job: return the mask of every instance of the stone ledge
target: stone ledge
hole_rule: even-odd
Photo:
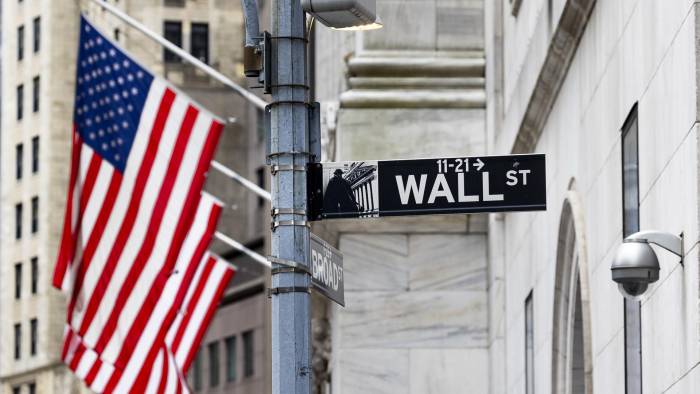
[[[486,98],[484,90],[468,90],[464,91],[456,90],[419,90],[407,89],[383,90],[356,89],[342,93],[340,97],[341,107],[346,108],[460,108],[475,108],[480,109],[485,108]]]
[[[405,56],[399,57],[382,57],[366,56],[356,56],[348,59],[348,71],[351,76],[376,76],[399,77],[465,77],[469,76],[484,77],[485,67],[485,57],[455,57],[423,56],[409,57]]]
[[[463,89],[476,88],[483,89],[485,85],[485,77],[449,77],[445,78],[441,77],[350,77],[348,82],[350,89],[453,89]]]

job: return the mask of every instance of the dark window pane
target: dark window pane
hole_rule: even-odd
[[[622,131],[622,159],[623,201],[623,232],[625,237],[639,231],[639,171],[638,148],[638,127],[637,108],[635,107],[626,121]]]
[[[35,112],[39,111],[40,101],[40,79],[37,75],[37,77],[33,78],[32,93],[32,108],[33,112]]]
[[[265,167],[261,167],[256,170],[257,182],[258,186],[263,189],[265,188]],[[264,207],[265,203],[265,199],[259,196],[258,201],[258,207]]]
[[[39,198],[36,196],[31,199],[31,231],[32,233],[36,233],[38,232],[39,224],[39,217],[38,219],[39,211]]]
[[[193,382],[194,390],[202,390],[202,364],[201,355],[202,351],[199,349],[195,358],[192,369],[193,373]]]
[[[37,349],[37,343],[38,337],[37,339],[38,322],[36,318],[35,319],[31,319],[30,324],[30,352],[31,356],[36,355]]]
[[[37,53],[40,49],[41,41],[41,21],[40,17],[36,17],[33,21],[33,51]]]
[[[225,339],[226,355],[226,374],[228,382],[232,382],[236,380],[236,336],[232,336]]]
[[[14,325],[14,359],[18,360],[21,356],[21,325],[18,323]]]
[[[120,39],[120,31],[117,27],[117,29],[114,29],[114,37],[115,41],[119,41]]]
[[[15,238],[17,239],[21,239],[22,233],[22,220],[23,212],[22,205],[23,204],[19,203],[15,205]]]
[[[17,145],[16,146],[16,179],[18,180],[22,178],[23,174],[23,144],[19,144]]]
[[[24,26],[19,26],[17,30],[17,56],[18,60],[22,60],[24,55]]]
[[[242,334],[244,358],[243,362],[244,374],[245,377],[250,377],[254,375],[254,344],[253,331],[247,331]]]
[[[178,21],[164,21],[164,37],[169,41],[179,47],[182,47],[182,23]],[[179,62],[180,58],[172,52],[164,48],[164,62]]]
[[[209,379],[210,387],[214,387],[218,386],[219,382],[219,371],[220,367],[219,358],[219,346],[218,342],[213,342],[208,345],[209,361]]]
[[[209,38],[208,23],[192,23],[191,28],[191,54],[204,63],[209,63]]]
[[[165,6],[176,7],[184,7],[185,3],[185,0],[165,0],[164,2]]]
[[[29,394],[36,394],[36,384],[33,382],[28,384],[28,388]]]
[[[20,120],[23,118],[23,91],[24,93],[23,85],[19,85],[17,88],[17,119]]]
[[[36,136],[32,138],[32,173],[37,173],[39,169],[39,136]]]
[[[532,291],[531,291],[525,301],[525,382],[526,394],[535,394],[534,379],[534,321],[532,295]]]
[[[39,276],[38,267],[38,257],[32,257],[30,261],[31,269],[31,292],[32,294],[36,294],[38,290],[38,274]]]
[[[22,276],[22,264],[20,263],[16,263],[15,266],[15,299],[19,299],[21,298]]]
[[[19,394],[21,393],[20,388],[21,387],[17,386],[12,388],[12,393],[15,394]]]

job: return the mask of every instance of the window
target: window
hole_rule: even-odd
[[[37,294],[38,290],[38,274],[39,276],[38,267],[38,256],[37,258],[36,256],[31,258],[30,263],[31,267],[31,293],[33,294]]]
[[[15,360],[19,360],[21,356],[21,325],[22,324],[18,323],[14,325],[14,358]]]
[[[511,12],[512,16],[517,17],[518,14],[523,0],[510,0],[511,6]]]
[[[257,184],[258,186],[263,189],[265,188],[265,169],[264,167],[260,167],[256,170]],[[258,207],[264,207],[265,205],[265,201],[262,197],[258,197]]]
[[[17,144],[16,147],[16,179],[19,180],[22,178],[23,172],[23,144]]]
[[[38,232],[39,222],[38,216],[39,212],[39,200],[38,196],[36,196],[31,199],[31,233],[33,234]]]
[[[24,54],[24,26],[22,25],[18,27],[17,32],[17,56],[18,60],[23,60]]]
[[[193,384],[194,390],[198,391],[202,389],[202,362],[201,357],[202,351],[199,349],[195,358],[192,369],[193,377]]]
[[[635,105],[622,128],[622,167],[623,195],[623,232],[625,237],[635,232],[639,231],[639,171],[638,148],[638,126],[637,109]]]
[[[192,23],[191,28],[191,54],[204,63],[209,63],[209,38],[208,23]]]
[[[534,324],[533,317],[534,319],[533,312],[532,292],[531,290],[525,301],[525,394],[535,394],[534,385],[534,332],[533,328]]]
[[[21,239],[22,233],[22,203],[18,203],[15,207],[15,239]]]
[[[34,53],[39,52],[41,44],[41,21],[40,17],[36,17],[33,21],[33,49]]]
[[[182,23],[177,21],[164,21],[164,35],[166,39],[179,47],[182,47]],[[180,58],[172,52],[164,48],[164,62],[169,63],[180,62]]]
[[[117,43],[120,39],[120,29],[116,28],[115,30],[114,28],[114,33],[113,33],[115,41],[117,41]]]
[[[208,345],[209,361],[209,379],[210,387],[217,387],[219,383],[219,371],[220,367],[219,360],[219,342],[213,342]]]
[[[184,7],[185,3],[185,0],[165,0],[164,2],[165,6],[174,7]]]
[[[33,382],[32,382],[28,384],[28,388],[29,394],[36,394],[36,384]]]
[[[253,335],[253,331],[247,331],[242,334],[243,348],[244,355],[243,363],[244,373],[243,371],[245,377],[250,377],[254,375],[254,350]]]
[[[32,157],[32,163],[31,165],[32,173],[37,173],[39,169],[39,136],[34,136],[31,141]]]
[[[12,388],[12,393],[15,394],[20,394],[21,390],[20,392],[21,388],[18,386],[16,386]]]
[[[230,336],[225,339],[226,363],[226,374],[227,382],[232,382],[236,380],[236,336]]]
[[[39,111],[40,101],[40,78],[41,77],[37,76],[33,78],[32,91],[32,110],[33,112],[37,112]]]
[[[37,337],[38,331],[37,333],[38,325],[38,320],[35,318],[30,320],[30,355],[34,356],[37,352]]]
[[[22,264],[20,263],[16,263],[15,266],[15,299],[19,299],[21,298],[22,276]]]
[[[19,85],[17,88],[17,120],[21,120],[23,117],[23,96],[24,90],[23,85]]]

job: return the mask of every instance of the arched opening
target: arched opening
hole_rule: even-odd
[[[552,360],[552,392],[567,394],[587,394],[592,392],[592,356],[590,340],[590,320],[589,297],[585,248],[585,236],[578,197],[574,191],[570,191],[564,204],[560,223],[556,266],[553,325]]]

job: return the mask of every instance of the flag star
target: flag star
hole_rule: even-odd
[[[92,79],[91,78],[89,74],[86,74],[85,77],[85,81],[88,82]]]
[[[109,147],[107,143],[102,143],[102,145],[101,145],[103,150],[108,150]]]
[[[118,107],[117,111],[119,115],[123,115],[124,114],[124,110],[123,107]]]
[[[143,78],[144,75],[142,71],[138,71],[137,74],[137,78]]]
[[[119,76],[117,79],[117,81],[120,85],[124,83],[124,81],[123,77]]]
[[[100,57],[103,61],[104,60],[107,58],[107,54],[103,51],[104,52],[100,52]]]
[[[97,104],[96,102],[92,102],[91,106],[93,110],[94,109],[97,109]]]
[[[113,98],[115,101],[119,101],[120,99],[119,95],[116,92],[114,95],[113,93]]]
[[[101,137],[105,136],[103,135],[105,134],[103,129],[101,129],[98,131],[98,135]]]
[[[123,64],[124,68],[128,68],[130,66],[130,62],[128,60],[124,60],[122,64]]]
[[[91,30],[90,26],[89,25],[85,25],[85,30],[86,32],[90,32]]]
[[[129,95],[127,91],[124,91],[123,90],[122,95],[125,99],[128,98]]]
[[[130,82],[133,81],[134,77],[133,79],[133,74],[129,73],[127,76],[127,80]]]
[[[138,93],[138,89],[134,87],[131,90],[131,94],[133,95],[137,95]]]
[[[96,42],[99,46],[100,45],[104,42],[103,41],[101,37],[97,37]]]
[[[96,139],[95,138],[95,134],[96,133],[93,132],[89,133],[89,138],[92,140]]]
[[[129,128],[128,127],[128,122],[124,121],[122,123],[122,127],[125,129]]]
[[[113,65],[113,69],[116,71],[118,71],[120,69],[120,65],[118,63],[114,63]]]
[[[92,125],[92,121],[89,117],[85,122],[85,123],[88,127]]]
[[[106,104],[109,104],[111,101],[109,97],[108,96],[104,98],[106,99],[104,99]]]
[[[132,112],[133,110],[133,106],[130,104],[128,104],[127,107],[127,111]]]
[[[114,49],[110,49],[109,51],[109,55],[113,57],[116,56],[116,50]]]
[[[121,138],[117,138],[117,143],[120,145],[124,144],[123,143],[123,139]]]
[[[94,69],[91,73],[91,75],[94,79],[95,77],[96,79],[97,73]]]
[[[116,141],[112,140],[110,143],[111,147],[114,148],[116,147]]]
[[[120,160],[120,156],[119,154],[115,154],[115,155],[114,157],[116,161],[119,161]]]

